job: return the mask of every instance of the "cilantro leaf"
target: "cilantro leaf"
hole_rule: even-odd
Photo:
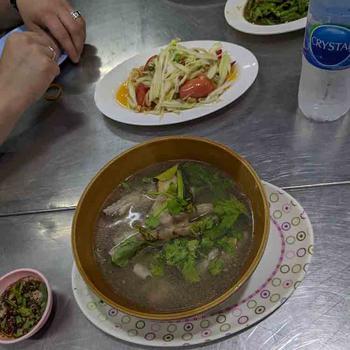
[[[240,201],[235,197],[233,197],[227,200],[222,200],[215,203],[214,207],[214,211],[217,215],[221,216],[230,214],[233,215],[238,215],[243,214],[247,215],[248,214],[246,206]]]
[[[236,247],[237,239],[232,237],[228,237],[226,236],[222,238],[217,242],[217,246],[221,248],[224,251],[231,256],[234,256],[236,252]]]
[[[224,267],[224,262],[222,259],[218,258],[211,261],[210,262],[208,268],[209,273],[214,276],[218,275],[219,274],[223,271]]]
[[[186,241],[182,239],[174,239],[166,244],[163,249],[165,258],[167,264],[171,266],[179,266],[183,264],[186,259],[187,255],[188,255],[186,247]]]
[[[131,237],[123,241],[113,249],[112,254],[112,263],[120,267],[124,267],[128,265],[129,260],[135,256],[147,243],[147,242],[138,239],[134,236]]]
[[[218,201],[214,206],[214,212],[219,219],[219,224],[210,230],[208,230],[207,235],[212,239],[219,239],[223,237],[234,233],[234,225],[238,219],[241,214],[247,215],[247,209],[244,204],[235,198],[230,198],[232,199]]]
[[[183,177],[186,187],[194,187],[197,193],[209,193],[211,198],[227,198],[228,194],[230,193],[230,189],[234,189],[234,184],[232,180],[227,178],[223,176],[218,172],[211,169],[203,166],[199,163],[191,162],[184,162],[181,166]]]
[[[153,277],[160,277],[164,276],[165,269],[164,266],[164,261],[162,258],[161,254],[156,254],[158,255],[155,255],[151,264],[150,269],[151,273]]]
[[[205,237],[201,240],[200,245],[200,249],[203,253],[207,254],[211,251],[214,246],[214,241],[212,241],[209,237]]]
[[[233,233],[233,237],[237,239],[239,241],[243,239],[243,232],[241,231],[234,231]]]
[[[152,213],[151,213],[145,221],[145,224],[146,228],[151,229],[151,230],[154,229],[159,226],[160,222],[159,218],[162,213],[167,209],[167,203],[163,203],[165,204],[161,204],[159,208],[158,208]]]
[[[179,198],[172,198],[167,201],[167,209],[171,215],[176,215],[182,213],[180,212],[185,212],[188,205],[188,203],[186,200]]]
[[[217,221],[215,216],[207,216],[202,219],[195,222],[191,225],[191,231],[196,235],[200,235],[204,233],[206,231],[213,229]]]
[[[195,259],[193,258],[189,258],[189,259],[185,261],[183,266],[181,270],[182,274],[184,277],[186,281],[193,283],[199,282],[200,280],[199,274],[196,267]]]
[[[145,226],[149,229],[154,229],[159,226],[160,222],[159,217],[151,214],[145,221]]]
[[[187,248],[190,253],[195,257],[196,256],[196,252],[199,246],[199,241],[197,240],[189,240],[191,241],[187,241]]]
[[[198,282],[200,279],[196,266],[196,259],[198,254],[199,244],[199,240],[189,240],[182,238],[183,239],[175,239],[167,243],[163,248],[163,252],[167,265],[176,267],[182,274],[186,281],[193,283]]]

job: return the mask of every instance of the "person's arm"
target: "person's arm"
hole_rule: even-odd
[[[9,0],[0,0],[0,31],[2,31],[12,27],[20,23],[21,19],[18,12],[15,9],[12,5],[11,5]]]
[[[36,32],[46,31],[52,36],[67,53],[73,62],[77,63],[79,60],[84,46],[86,35],[86,28],[84,18],[74,11],[68,0],[17,0],[17,5],[21,16],[24,22],[29,29]]]
[[[47,35],[29,32],[24,33],[13,33],[7,40],[0,62],[0,144],[3,143],[17,122],[21,115],[27,108],[44,94],[52,81],[60,72],[59,67],[54,59],[58,54],[53,42]]]
[[[5,141],[7,137],[15,126],[23,111],[19,108],[17,104],[12,102],[17,99],[12,97],[11,97],[6,88],[0,84],[0,94],[2,97],[0,100],[0,145]]]

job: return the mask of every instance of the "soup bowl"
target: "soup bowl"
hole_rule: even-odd
[[[237,291],[249,278],[256,268],[263,254],[267,241],[269,229],[269,210],[262,184],[258,176],[248,162],[231,149],[218,143],[203,138],[180,136],[182,137],[169,137],[154,139],[136,146],[119,155],[104,166],[89,183],[78,204],[75,214],[72,231],[72,244],[75,262],[80,273],[86,283],[93,292],[107,304],[128,314],[147,319],[162,320],[174,320],[189,317],[206,312],[222,303]],[[115,292],[104,278],[94,255],[95,226],[105,200],[116,187],[128,177],[149,166],[160,162],[183,159],[206,162],[223,171],[234,180],[239,190],[247,196],[251,204],[253,223],[253,235],[252,246],[239,275],[232,282],[229,288],[220,295],[206,304],[194,307],[183,308],[177,312],[166,313],[150,308],[142,307]]]

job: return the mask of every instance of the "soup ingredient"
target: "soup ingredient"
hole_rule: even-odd
[[[178,164],[174,165],[176,166],[173,166],[160,174],[153,178],[161,182],[165,183],[168,181],[174,180],[174,178],[177,173],[178,168]],[[160,184],[159,185],[160,187]]]
[[[215,260],[210,261],[208,268],[209,272],[214,276],[218,275],[219,274],[223,271],[225,265],[223,260],[219,258],[217,259],[213,259]]]
[[[137,263],[138,264],[135,264],[133,268],[133,272],[138,276],[143,279],[146,279],[148,277],[152,276],[152,275],[148,268],[145,266],[141,264]]]
[[[186,48],[177,40],[173,40],[165,48],[161,49],[160,53],[149,58],[144,66],[133,69],[130,73],[127,82],[121,85],[117,93],[117,100],[125,107],[125,102],[120,90],[124,91],[127,84],[127,107],[135,111],[162,115],[166,112],[178,112],[208,103],[217,101],[222,93],[232,85],[233,81],[230,77],[236,69],[235,65],[228,53],[222,50],[222,45],[218,43],[208,50],[201,48]]]
[[[138,191],[134,191],[126,195],[118,201],[105,208],[103,211],[106,215],[113,216],[122,216],[128,213],[132,207],[137,207],[146,205],[150,204],[150,202],[148,198]],[[128,185],[123,182],[120,187],[128,187],[126,186]]]
[[[154,203],[144,221],[134,227],[139,231],[113,247],[110,253],[113,264],[121,268],[126,267],[135,256],[145,249],[152,249],[156,252],[148,267],[134,265],[134,273],[144,279],[151,273],[154,277],[161,277],[169,267],[177,269],[186,281],[193,283],[200,282],[199,265],[206,266],[210,274],[214,276],[218,275],[224,270],[225,264],[222,258],[225,254],[234,256],[238,243],[242,238],[242,232],[234,225],[242,215],[248,217],[249,213],[245,204],[232,195],[225,193],[230,183],[224,180],[220,174],[211,172],[199,163],[192,163],[184,162],[171,167],[154,177],[157,189],[148,193],[149,197],[153,195]],[[222,197],[213,203],[195,203],[195,193],[205,189],[208,191],[208,187]],[[129,197],[136,192],[132,192],[107,208],[118,207],[118,203],[130,202]],[[207,259],[207,263],[200,263]],[[125,202],[124,198],[128,198]]]
[[[290,22],[307,16],[309,0],[248,0],[244,12],[244,16],[249,22],[257,24],[266,25],[272,25]]]
[[[18,338],[29,332],[38,322],[41,318],[45,310],[47,302],[48,295],[46,287],[42,281],[30,277],[21,279],[7,288],[1,296],[0,299],[0,333],[9,338]]]
[[[135,236],[131,236],[114,247],[112,249],[110,253],[112,257],[112,262],[116,265],[120,267],[123,267],[127,265],[130,259],[138,253],[143,247],[147,245],[147,242]]]
[[[191,194],[196,197],[202,195],[209,190],[210,195],[212,196],[211,199],[215,201],[220,198],[224,198],[229,190],[232,189],[232,181],[226,177],[221,176],[219,173],[211,171],[211,169],[203,166],[197,162],[186,162],[181,166],[183,167],[184,181],[186,187],[190,189]]]

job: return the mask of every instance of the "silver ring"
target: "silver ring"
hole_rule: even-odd
[[[80,11],[76,10],[72,11],[71,10],[70,14],[73,18],[75,20],[79,19],[79,18],[83,16],[81,15]]]
[[[48,47],[51,52],[52,52],[52,56],[51,58],[54,62],[56,58],[56,53],[55,49],[51,46]]]

